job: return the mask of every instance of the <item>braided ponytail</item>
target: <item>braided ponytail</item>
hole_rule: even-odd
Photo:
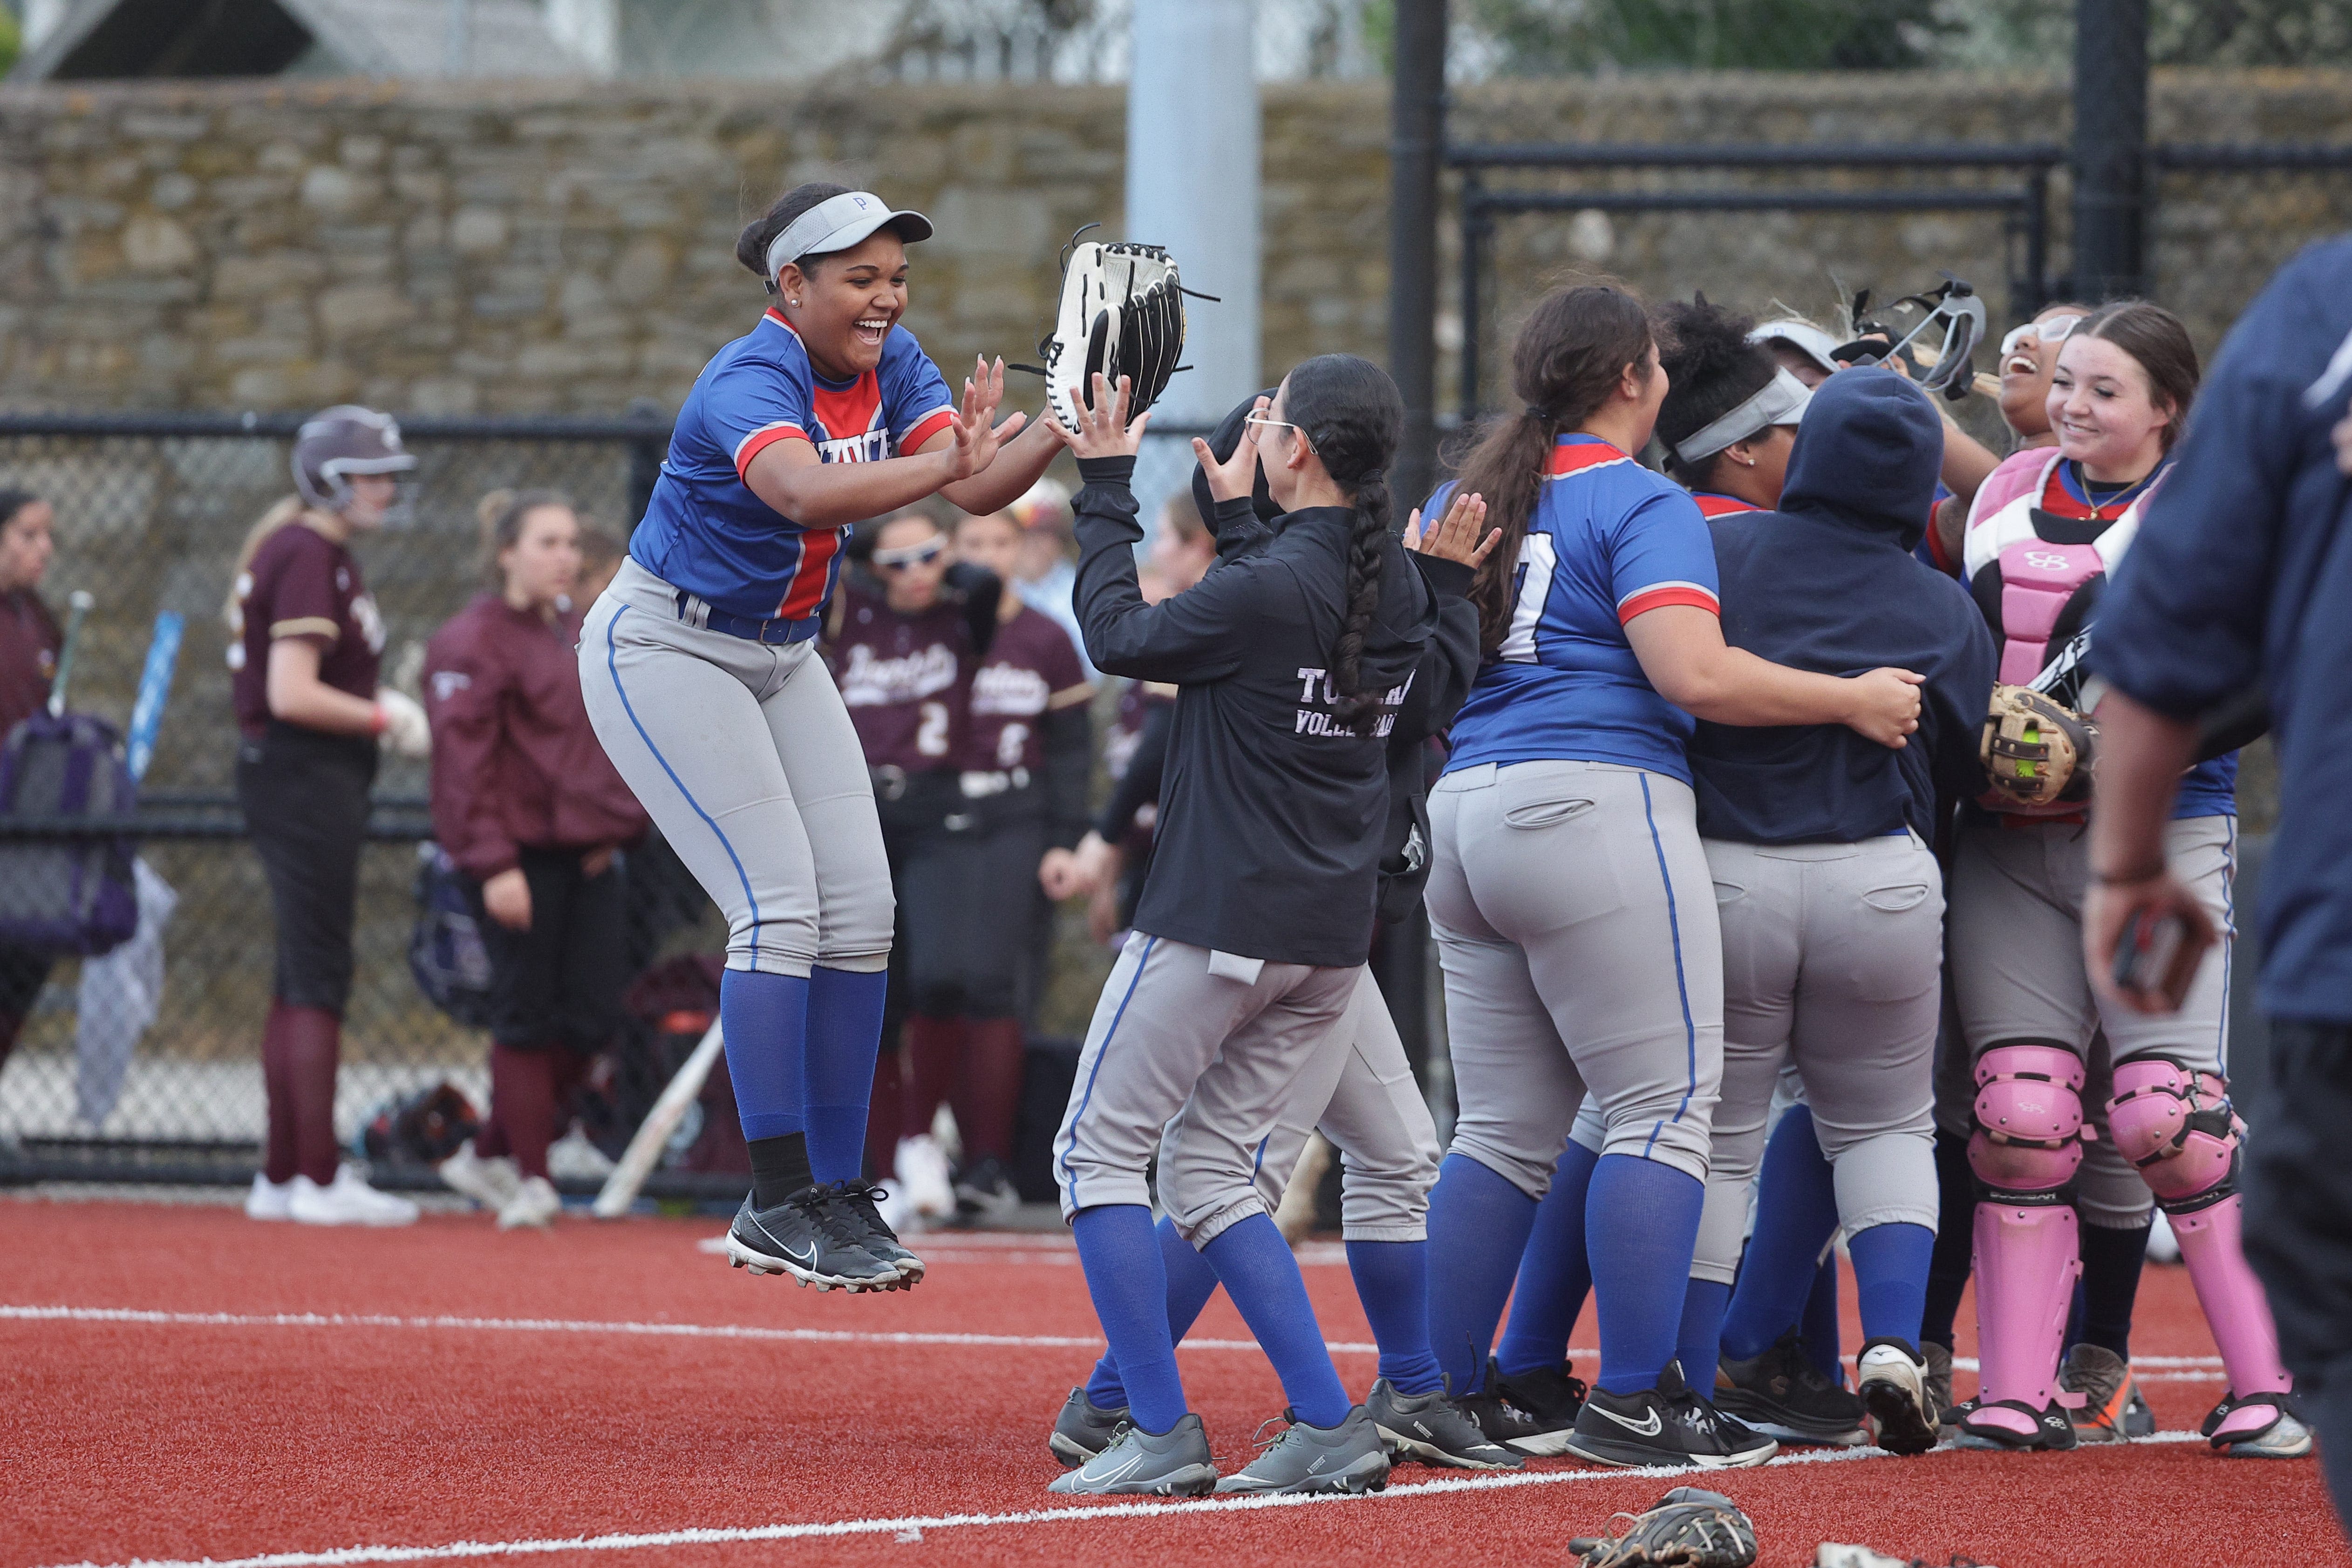
[[[1290,422],[1304,431],[1333,482],[1350,496],[1355,516],[1347,555],[1341,629],[1332,649],[1329,679],[1337,724],[1351,732],[1362,734],[1379,705],[1381,693],[1362,689],[1362,654],[1380,601],[1384,549],[1390,531],[1393,506],[1384,473],[1401,441],[1403,412],[1401,396],[1386,371],[1357,356],[1333,354],[1309,359],[1286,377],[1285,409]]]

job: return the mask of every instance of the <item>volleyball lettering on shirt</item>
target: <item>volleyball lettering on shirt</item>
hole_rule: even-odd
[[[957,767],[968,720],[969,685],[968,641],[961,609],[945,604],[910,617],[890,610],[880,597],[854,589],[846,590],[840,632],[827,650],[827,658],[870,767],[894,767],[910,773]]]

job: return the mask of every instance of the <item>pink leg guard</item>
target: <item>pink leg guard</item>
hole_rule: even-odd
[[[2118,1149],[2133,1161],[2168,1216],[2229,1375],[2231,1394],[2240,1401],[2263,1394],[2284,1394],[2291,1387],[2265,1298],[2243,1257],[2241,1243],[2242,1200],[2235,1191],[2238,1143],[2242,1130],[2226,1096],[2226,1080],[2156,1058],[2119,1063],[2115,1070],[2116,1097],[2109,1104],[2109,1124]],[[2233,1407],[2210,1436],[2217,1447],[2259,1435],[2278,1418],[2274,1404],[2259,1401]]]
[[[2052,1405],[2081,1402],[2058,1387],[2057,1370],[2074,1281],[2080,1271],[2077,1215],[2059,1195],[2081,1163],[2083,1062],[2071,1052],[2053,1046],[2002,1046],[1984,1051],[1977,1065],[1976,1131],[1969,1146],[1970,1164],[1985,1191],[1977,1206],[1973,1234],[1980,1364],[1980,1406],[1968,1425],[1975,1432],[2013,1436],[2021,1445],[2037,1436],[2040,1414]]]

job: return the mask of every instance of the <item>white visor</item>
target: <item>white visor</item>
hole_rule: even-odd
[[[881,198],[868,192],[849,192],[824,200],[793,221],[772,243],[767,253],[767,275],[772,280],[783,264],[809,256],[826,254],[852,247],[880,228],[896,224],[902,239],[910,243],[929,238],[934,231],[931,222],[918,211],[891,209]]]
[[[1818,365],[1824,373],[1833,374],[1843,367],[1832,355],[1840,342],[1830,333],[1809,321],[1793,318],[1767,322],[1754,329],[1747,338],[1750,343],[1768,347],[1775,342],[1785,342]]]
[[[1776,369],[1774,378],[1741,404],[1675,446],[1675,455],[1679,463],[1695,465],[1772,426],[1799,424],[1812,393],[1786,368]]]

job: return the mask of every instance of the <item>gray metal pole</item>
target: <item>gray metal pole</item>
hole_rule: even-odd
[[[469,74],[471,51],[472,15],[471,0],[447,0],[445,42],[445,74],[454,78]]]
[[[2074,264],[2073,291],[2090,302],[2142,292],[2146,285],[2143,255],[2147,172],[2149,0],[2077,0],[2074,83],[2073,194]]]
[[[1389,360],[1405,407],[1404,440],[1395,466],[1394,491],[1402,506],[1417,505],[1432,488],[1436,471],[1436,343],[1439,181],[1444,134],[1444,87],[1447,0],[1396,0],[1391,110]]]

